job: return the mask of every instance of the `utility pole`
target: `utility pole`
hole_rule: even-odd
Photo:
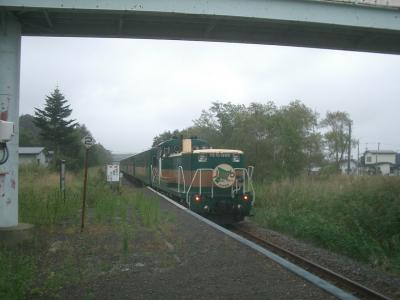
[[[65,189],[65,160],[61,160],[60,167],[60,190],[64,203],[65,203],[66,194]]]
[[[83,232],[84,228],[85,214],[86,200],[87,186],[87,182],[88,164],[88,158],[89,148],[87,148],[85,152],[84,172],[84,176],[83,193],[82,209],[81,216],[81,232]]]
[[[347,170],[347,174],[350,175],[351,169],[350,169],[351,153],[351,120],[349,123],[349,132],[348,149],[348,153]]]
[[[360,146],[359,140],[358,139],[357,146],[357,175],[360,175],[360,150],[359,146]]]
[[[91,135],[86,135],[82,140],[82,142],[86,148],[85,154],[84,171],[83,195],[82,207],[81,216],[81,231],[82,233],[84,229],[85,219],[86,197],[87,187],[88,164],[89,154],[89,148],[93,146],[95,143],[95,141]]]
[[[376,157],[375,168],[375,175],[378,175],[378,168],[377,163],[379,162],[377,161],[379,150],[380,152],[380,142],[378,142],[378,149],[376,153]]]

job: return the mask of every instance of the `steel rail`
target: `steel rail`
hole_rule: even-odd
[[[344,276],[326,268],[303,257],[298,255],[291,251],[283,248],[242,228],[240,225],[233,225],[231,229],[234,233],[238,234],[256,243],[261,246],[265,247],[276,254],[281,256],[296,264],[301,266],[311,272],[323,278],[340,286],[362,298],[369,299],[380,299],[391,300],[387,296],[375,291]]]

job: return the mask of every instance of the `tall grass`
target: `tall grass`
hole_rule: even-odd
[[[68,228],[68,232],[75,232],[80,225],[81,208],[82,204],[83,173],[67,173],[65,199],[59,190],[59,175],[45,168],[35,165],[25,165],[20,167],[19,190],[19,221],[35,224],[44,234],[49,226],[56,231],[59,225],[63,225],[58,234],[62,234],[63,230]],[[99,226],[100,231],[104,228],[112,229],[116,238],[120,240],[122,253],[127,259],[130,249],[138,226],[152,230],[161,228],[160,223],[161,219],[158,199],[149,197],[132,189],[112,190],[105,180],[105,173],[100,169],[89,169],[86,220],[86,228]],[[33,243],[32,247],[17,246],[18,252],[0,248],[0,299],[22,299],[28,295],[35,277],[39,274],[40,270],[36,271],[35,260],[37,254],[50,246],[46,245]],[[69,257],[65,257],[64,266],[51,277],[41,286],[30,291],[33,295],[35,290],[57,293],[64,282],[71,282],[72,276],[77,278],[77,264]],[[75,250],[69,249],[71,255]]]
[[[400,272],[400,178],[388,177],[355,177],[340,176],[322,179],[306,177],[290,180],[284,180],[267,185],[257,185],[257,205],[255,209],[255,222],[312,242],[318,245],[396,272]]]
[[[71,219],[76,220],[79,216],[79,209],[81,205],[81,188],[79,182],[79,178],[73,174],[69,174],[67,178],[67,184],[65,198],[61,193],[59,189],[59,176],[55,173],[51,173],[48,169],[35,165],[25,165],[20,167],[19,208],[19,213],[20,221],[30,223],[37,225],[54,225],[59,223],[64,220]]]
[[[159,224],[160,220],[160,210],[159,203],[158,199],[153,198],[152,201],[149,201],[148,197],[144,196],[141,192],[140,194],[138,194],[136,198],[135,205],[136,208],[139,212],[140,217],[141,215],[142,222],[144,226],[152,228],[157,226]]]
[[[63,221],[70,221],[75,222],[79,219],[82,202],[82,195],[83,174],[68,173],[66,183],[66,190],[65,197],[59,190],[59,179],[58,174],[52,173],[45,168],[35,165],[27,165],[20,168],[20,186],[19,190],[20,220],[24,222],[32,223],[36,225],[56,225]],[[133,218],[135,214],[126,215],[130,208],[136,209],[143,225],[150,227],[155,227],[160,222],[159,212],[160,211],[158,199],[145,196],[140,192],[135,192],[131,189],[127,190],[123,188],[120,192],[113,191],[110,187],[104,180],[104,175],[100,168],[89,171],[87,199],[87,206],[92,209],[94,216],[94,221],[98,223],[112,223],[119,220],[126,220],[127,217]]]
[[[159,202],[156,198],[143,195],[141,192],[134,192],[131,190],[125,191],[123,189],[120,196],[116,197],[114,192],[107,186],[100,187],[97,187],[96,193],[89,197],[96,197],[93,204],[94,208],[95,220],[98,222],[112,222],[117,219],[126,224],[127,220],[137,218],[145,227],[154,228],[160,223],[160,211]]]

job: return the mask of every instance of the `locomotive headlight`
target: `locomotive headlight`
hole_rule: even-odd
[[[241,197],[241,198],[244,202],[248,202],[252,199],[251,198],[249,194],[243,194]]]
[[[193,196],[193,200],[198,203],[200,203],[202,199],[202,196],[197,194]]]
[[[232,159],[233,162],[240,162],[240,155],[236,154],[233,154]]]
[[[200,154],[198,157],[198,162],[207,162],[207,155],[203,154]]]

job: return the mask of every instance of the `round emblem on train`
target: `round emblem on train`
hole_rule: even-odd
[[[233,167],[228,164],[219,164],[213,171],[213,181],[215,185],[221,188],[227,188],[232,186],[235,181],[235,172],[233,168]]]

